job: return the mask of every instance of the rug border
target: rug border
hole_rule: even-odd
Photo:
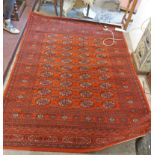
[[[24,31],[21,37],[21,39],[16,50],[9,67],[7,70],[7,73],[4,80],[4,87],[3,85],[4,91],[3,96],[5,96],[7,89],[8,91],[8,86],[10,82],[11,78],[11,76],[13,73],[13,71],[16,65],[17,60],[19,56],[19,53],[22,48],[26,35],[29,29],[28,28],[28,24],[29,24],[32,17],[33,12],[30,12],[27,22],[25,26]]]
[[[146,107],[147,105],[147,109],[151,114],[151,108],[146,96],[146,95],[142,86],[139,79],[135,69],[134,65],[132,61],[132,57],[130,53],[129,54],[129,50],[126,38],[125,37],[124,33],[123,32],[123,37],[125,41],[126,46],[128,50],[128,54],[130,59],[131,65],[131,69],[132,69],[138,83],[143,96],[145,101]]]
[[[88,153],[92,152],[101,151],[101,150],[109,148],[113,146],[116,146],[125,142],[130,142],[128,141],[134,140],[140,138],[144,136],[148,133],[150,132],[149,130],[146,134],[142,134],[142,135],[131,138],[120,142],[114,143],[114,142],[110,144],[103,147],[88,149],[72,149],[56,148],[47,148],[43,147],[41,148],[35,147],[37,148],[27,147],[23,147],[7,146],[3,146],[3,150],[15,150],[28,151],[43,152],[55,152],[70,153]]]

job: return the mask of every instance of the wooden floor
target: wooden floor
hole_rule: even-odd
[[[101,151],[99,151],[91,153],[66,153],[50,152],[43,152],[29,151],[25,151],[9,150],[4,150],[4,154],[2,155],[136,155],[135,148],[135,142],[133,139],[132,141],[124,143],[108,148]]]
[[[32,9],[34,6],[36,0],[26,0],[26,7],[20,19],[20,21],[13,21],[13,24],[20,30],[20,34],[18,35],[11,34],[5,31],[3,31],[3,71],[4,75],[5,75],[10,63],[11,63],[12,57],[15,53],[17,47],[23,32],[25,26],[30,13],[32,10]]]

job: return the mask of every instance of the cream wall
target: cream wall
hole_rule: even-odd
[[[133,22],[131,24],[128,28],[127,30],[129,38],[127,41],[130,45],[131,47],[131,51],[134,52],[142,36],[143,32],[140,28],[142,24],[143,24],[145,20],[146,21],[144,25],[143,26],[144,30],[143,28],[144,31],[148,23],[148,20],[151,16],[151,0],[142,0],[140,5],[136,14],[133,18]],[[130,39],[130,44],[129,42]]]

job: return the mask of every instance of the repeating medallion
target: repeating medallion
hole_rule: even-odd
[[[89,69],[89,67],[87,66],[81,66],[80,69],[80,71],[88,71]]]
[[[103,72],[107,72],[108,70],[108,68],[102,67],[97,70],[102,73]]]
[[[67,106],[71,104],[73,102],[71,100],[67,99],[63,99],[59,101],[59,105],[63,106]]]
[[[51,43],[49,44],[54,43],[57,41],[55,40],[47,40],[47,43]]]
[[[72,82],[68,81],[63,81],[65,82],[61,82],[60,85],[63,87],[68,87],[72,85]]]
[[[40,81],[40,84],[44,86],[49,85],[53,82],[49,80],[42,80],[44,81]]]
[[[72,70],[72,66],[62,66],[61,69],[65,71],[69,71]]]
[[[55,58],[53,57],[49,57],[47,58],[44,59],[45,64],[46,62],[49,63],[54,63],[55,62]]]
[[[89,56],[89,54],[87,53],[83,53],[79,55],[79,57],[84,58],[90,57]]]
[[[86,73],[87,74],[84,74],[80,75],[80,79],[84,79],[82,80],[89,79],[91,76],[90,75]]]
[[[106,101],[104,102],[103,103],[103,107],[107,108],[105,109],[110,109],[115,107],[115,103],[112,101]]]
[[[48,89],[45,88],[40,90],[37,92],[41,95],[46,95],[51,93],[51,91],[52,90]]]
[[[110,77],[107,75],[103,75],[99,77],[99,80],[107,81]]]
[[[104,54],[96,54],[96,58],[106,58],[106,55]]]
[[[91,86],[92,84],[88,82],[83,82],[85,83],[81,83],[80,86],[84,88],[87,88]]]
[[[45,53],[46,55],[51,56],[55,56],[55,52],[51,50],[47,50]]]
[[[87,59],[82,59],[84,60],[80,60],[79,63],[82,64],[88,64],[89,62],[89,60]]]
[[[82,47],[84,48],[80,48],[79,51],[82,52],[88,52],[89,49],[86,47]]]
[[[73,93],[72,92],[71,90],[62,90],[61,92],[60,90],[60,95],[63,96],[69,96]]]
[[[101,65],[106,64],[107,64],[107,61],[105,60],[97,60],[97,64]]]
[[[83,100],[85,101],[82,101],[80,105],[85,108],[89,108],[93,106],[94,105],[92,101],[88,100]]]
[[[50,103],[50,100],[46,98],[41,98],[39,99],[35,102],[39,105],[46,105]]]
[[[45,71],[47,72],[45,72],[41,73],[41,76],[44,77],[50,77],[54,74],[50,72]]]
[[[57,35],[53,34],[50,34],[46,37],[51,38],[53,38]]]
[[[80,94],[82,97],[88,98],[92,96],[92,92],[88,91],[81,91]]]
[[[107,83],[101,83],[100,86],[101,88],[106,89],[110,88],[111,86],[111,84]]]
[[[72,49],[72,47],[70,46],[64,46],[64,48],[63,46],[64,50],[68,51]]]
[[[62,62],[66,64],[69,63],[73,62],[72,61],[71,59],[63,59]]]
[[[103,52],[105,50],[102,48],[96,48],[96,50],[95,48],[96,52]]]
[[[46,69],[50,69],[54,66],[51,64],[45,64],[42,66]]]
[[[101,97],[106,98],[111,98],[112,97],[112,93],[108,92],[103,92],[105,93],[101,93]]]
[[[64,78],[71,78],[72,76],[72,74],[70,73],[65,73],[61,74],[61,77]]]

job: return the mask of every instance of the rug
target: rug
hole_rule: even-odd
[[[4,92],[4,149],[30,150],[39,151],[79,152],[88,152],[95,151],[145,135],[150,129],[150,109],[143,91],[132,64],[125,39],[121,32],[114,32],[116,38],[123,39],[118,41],[112,47],[103,46],[103,39],[112,36],[108,31],[103,31],[103,25],[100,24],[58,17],[48,17],[32,13],[27,24],[19,49]],[[114,31],[114,26],[108,26],[110,30]]]

